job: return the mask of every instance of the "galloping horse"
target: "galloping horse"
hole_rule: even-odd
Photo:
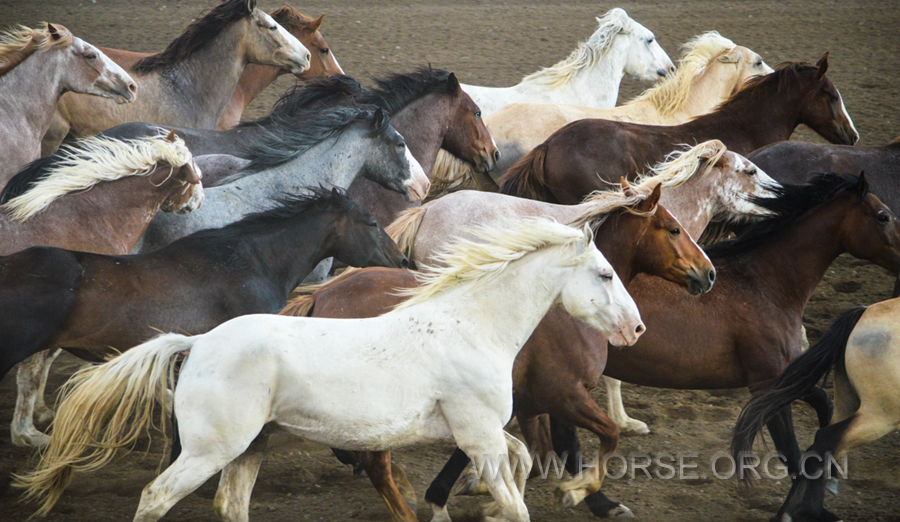
[[[502,191],[507,194],[566,204],[575,204],[592,191],[603,189],[623,176],[630,178],[663,159],[677,145],[719,138],[730,150],[745,155],[765,145],[788,139],[796,127],[803,123],[832,143],[853,144],[858,140],[858,134],[833,83],[825,75],[828,67],[827,53],[814,65],[803,61],[779,65],[774,73],[754,78],[712,113],[678,126],[653,126],[594,119],[576,121],[560,129],[506,172],[500,182]]]
[[[773,71],[758,54],[747,48],[739,46],[715,32],[706,32],[685,43],[677,72],[628,103],[616,107],[596,108],[573,105],[522,102],[510,104],[485,119],[501,153],[501,160],[492,172],[495,181],[524,155],[566,124],[582,119],[595,118],[655,125],[678,125],[711,111],[739,89],[746,80],[754,76],[768,74]],[[465,178],[473,174],[463,165],[439,158],[434,175],[433,190],[439,192],[450,187],[457,189],[473,185]],[[482,178],[479,188],[486,184],[490,189],[494,187]],[[479,182],[476,176],[472,181]]]
[[[58,118],[53,132],[44,139],[44,151],[54,151],[67,133],[75,137],[93,135],[121,123],[132,121],[145,121],[158,124],[207,129],[215,128],[225,110],[246,67],[252,63],[288,69],[298,76],[309,67],[310,53],[298,40],[264,12],[255,8],[256,0],[227,0],[191,24],[163,52],[148,56],[127,51],[103,49],[109,56],[133,75],[141,90],[140,100],[126,108],[96,102],[91,98],[69,94],[62,98],[57,108]]]
[[[136,98],[136,85],[129,75],[94,46],[74,36],[64,26],[45,23],[39,30],[23,27],[0,34],[0,132],[0,185],[5,184],[8,179],[26,164],[40,157],[40,141],[49,126],[58,101],[65,92],[76,92],[113,99],[118,103],[133,102]]]
[[[851,449],[876,440],[900,428],[900,410],[896,391],[900,386],[900,329],[900,300],[893,299],[865,307],[852,308],[837,318],[819,341],[787,367],[771,388],[753,397],[743,409],[735,427],[732,448],[735,459],[742,459],[752,448],[755,436],[774,414],[814,390],[822,377],[834,371],[834,413],[828,426],[820,429],[807,453],[817,457],[806,459],[803,473],[795,481],[787,498],[773,520],[802,522],[811,521],[836,522],[841,519],[823,508],[823,503],[828,477],[824,463],[826,456],[838,457]]]
[[[238,317],[201,336],[164,335],[76,377],[60,407],[50,444],[37,470],[18,480],[28,487],[28,497],[44,497],[41,514],[51,509],[76,470],[96,469],[112,460],[117,448],[131,443],[150,423],[155,402],[168,388],[176,354],[190,350],[173,395],[184,450],[177,460],[145,489],[134,520],[153,522],[219,470],[223,471],[215,506],[222,517],[246,514],[271,424],[306,439],[349,449],[379,451],[416,442],[452,438],[479,464],[492,466],[484,478],[505,517],[526,522],[530,519],[523,495],[530,464],[525,445],[502,431],[512,412],[512,365],[524,341],[555,302],[620,345],[633,344],[643,331],[638,311],[606,259],[594,246],[589,226],[578,230],[548,220],[528,219],[506,229],[481,229],[473,233],[480,241],[461,241],[443,259],[445,267],[423,273],[424,286],[408,291],[409,300],[393,311],[378,318],[341,320],[258,315]]]

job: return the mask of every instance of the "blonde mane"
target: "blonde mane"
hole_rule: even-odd
[[[21,25],[0,34],[0,76],[8,72],[35,52],[42,52],[57,47],[67,47],[73,43],[74,38],[70,31],[61,25],[53,24],[57,38],[53,38],[50,32],[48,22],[43,22],[40,29],[32,29]]]
[[[522,82],[534,81],[543,83],[552,89],[565,85],[581,70],[595,66],[608,52],[616,35],[629,32],[626,29],[631,21],[625,11],[620,8],[613,8],[602,17],[596,19],[600,25],[587,41],[579,43],[578,47],[565,59],[550,67],[544,68],[523,78]]]
[[[570,247],[578,253],[572,257],[572,265],[581,262],[585,256],[590,254],[589,247],[593,240],[593,233],[589,227],[578,229],[544,218],[525,218],[514,221],[509,227],[474,226],[467,231],[480,241],[456,238],[448,249],[441,252],[435,258],[443,267],[421,267],[422,271],[415,274],[421,286],[399,291],[398,295],[410,297],[394,309],[401,310],[429,300],[446,291],[465,285],[475,288],[484,284],[498,276],[512,262],[518,260],[530,253],[552,247]]]
[[[683,109],[687,101],[694,80],[719,56],[734,49],[736,45],[730,40],[721,36],[718,32],[710,31],[697,36],[684,44],[682,54],[677,71],[674,76],[645,91],[629,103],[646,100],[651,101],[661,115],[671,115]]]
[[[641,213],[632,208],[650,195],[657,185],[668,188],[681,186],[699,173],[702,178],[708,174],[727,149],[720,140],[709,140],[688,149],[673,152],[667,156],[666,160],[651,168],[648,173],[639,174],[636,180],[630,184],[627,192],[620,186],[611,186],[610,190],[594,191],[585,198],[584,203],[590,205],[586,211],[574,219],[570,226],[582,226],[588,224],[594,229],[605,221],[606,217],[613,211],[622,208],[633,213]],[[643,214],[649,215],[655,212],[655,208]]]
[[[71,145],[64,146],[54,157],[40,176],[39,181],[28,191],[8,201],[3,207],[11,219],[22,222],[33,216],[61,197],[74,192],[86,190],[101,182],[112,181],[131,176],[144,176],[153,173],[161,161],[175,167],[184,166],[193,156],[181,138],[169,142],[164,136],[125,140],[95,136],[80,140]]]

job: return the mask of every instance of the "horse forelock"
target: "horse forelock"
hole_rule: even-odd
[[[47,22],[43,22],[40,29],[31,29],[21,24],[0,34],[0,76],[10,71],[27,58],[36,52],[40,52],[59,47],[67,47],[73,44],[75,38],[70,31],[61,25],[53,24],[57,38],[53,38],[49,30]]]
[[[688,100],[688,96],[695,79],[705,71],[709,65],[721,55],[734,49],[736,45],[730,40],[721,36],[717,31],[710,31],[696,36],[683,45],[682,56],[675,74],[671,77],[664,80],[657,85],[646,90],[629,103],[644,100],[650,101],[662,115],[671,115],[683,109]]]
[[[133,71],[139,74],[145,74],[163,69],[182,62],[198,50],[204,47],[220,34],[222,30],[231,24],[249,17],[255,7],[255,0],[227,0],[211,10],[201,18],[193,22],[185,29],[183,33],[170,43],[164,51],[144,58],[135,63]]]
[[[621,8],[614,8],[598,19],[599,27],[587,41],[580,42],[568,57],[552,66],[542,69],[523,78],[522,82],[536,81],[546,85],[551,89],[560,87],[570,82],[581,70],[592,67],[598,63],[609,51],[616,35],[626,32],[631,20]]]
[[[421,271],[415,274],[421,286],[400,290],[397,294],[410,298],[396,306],[395,310],[401,310],[429,300],[449,290],[465,285],[476,288],[497,277],[511,263],[535,251],[558,246],[575,248],[579,251],[571,258],[571,264],[579,264],[591,251],[589,245],[593,238],[590,228],[575,228],[544,218],[521,218],[504,227],[475,226],[466,231],[477,240],[458,238],[450,243],[447,249],[437,254],[435,258],[442,266],[419,266]]]
[[[68,194],[86,190],[101,182],[112,181],[131,176],[146,176],[156,171],[160,162],[168,163],[173,168],[182,166],[191,160],[192,156],[184,141],[179,138],[171,142],[162,136],[125,140],[95,136],[80,140],[63,148],[51,157],[35,162],[11,180],[7,187],[15,186],[20,193],[4,202],[3,208],[12,220],[23,221],[33,216],[51,204],[55,200]],[[6,188],[3,196],[7,196]]]

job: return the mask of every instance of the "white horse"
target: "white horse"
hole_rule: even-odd
[[[627,74],[641,80],[651,81],[674,73],[676,67],[656,40],[653,33],[629,17],[622,8],[614,8],[598,19],[599,27],[586,42],[582,42],[565,60],[527,76],[518,85],[501,88],[487,87],[462,84],[463,89],[479,106],[484,118],[508,104],[518,102],[560,103],[594,107],[615,107],[621,80]]]
[[[129,444],[152,423],[154,404],[163,397],[172,378],[175,355],[191,350],[175,387],[174,406],[184,450],[174,463],[144,489],[134,521],[154,521],[218,471],[223,470],[215,505],[221,517],[232,520],[235,513],[245,513],[260,464],[268,423],[306,439],[349,450],[379,450],[451,437],[475,462],[507,519],[529,521],[522,493],[531,464],[525,445],[502,430],[512,414],[512,368],[516,354],[550,308],[556,303],[610,337],[616,345],[632,345],[644,330],[637,308],[610,265],[594,245],[590,227],[573,228],[545,219],[524,219],[507,228],[474,230],[477,241],[462,240],[440,260],[446,266],[423,273],[424,286],[410,291],[411,298],[395,310],[378,318],[346,320],[259,315],[238,317],[199,337],[166,334],[74,377],[59,408],[50,443],[36,471],[18,480],[31,497],[45,497],[40,513],[47,513],[77,470],[94,470],[111,461],[119,447]]]

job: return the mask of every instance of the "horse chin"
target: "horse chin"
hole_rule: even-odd
[[[606,336],[610,344],[616,347],[623,347],[630,346],[634,342],[630,343],[620,331],[616,331]]]

